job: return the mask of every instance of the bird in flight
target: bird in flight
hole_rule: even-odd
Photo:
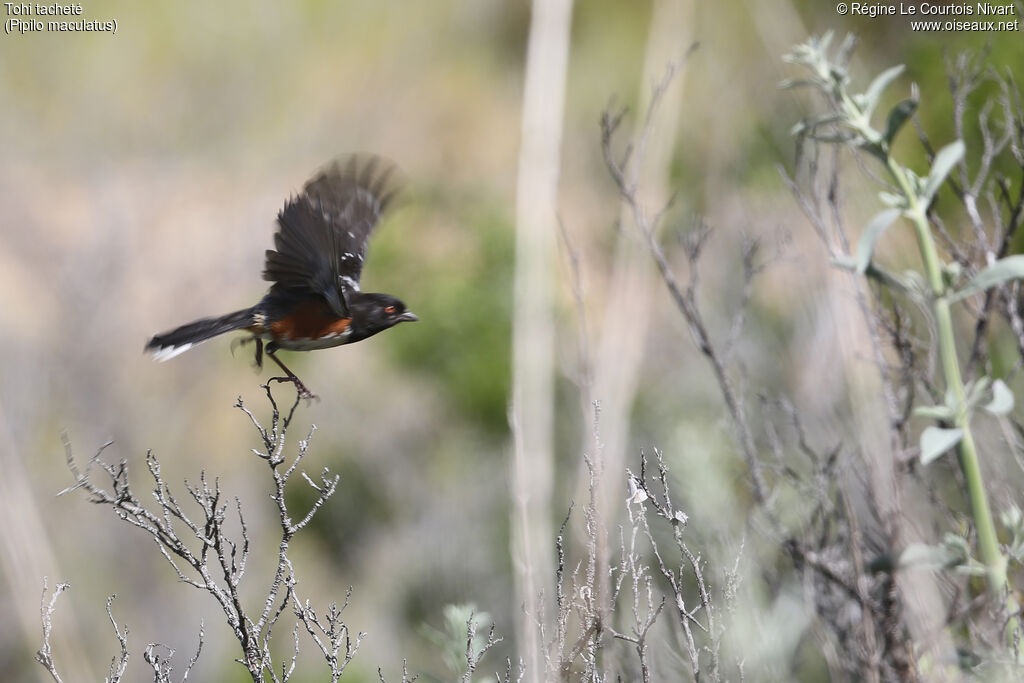
[[[363,340],[401,322],[419,320],[398,298],[387,294],[360,292],[360,279],[370,234],[395,193],[393,165],[376,156],[355,156],[333,162],[306,183],[301,193],[287,201],[277,217],[278,229],[274,236],[274,249],[267,250],[263,279],[274,283],[257,305],[222,316],[198,320],[153,337],[144,347],[158,360],[165,361],[208,339],[238,329],[253,335],[243,341],[256,341],[256,365],[262,368],[263,350],[284,371],[303,399],[316,397],[276,355],[279,350],[304,351],[327,348]]]

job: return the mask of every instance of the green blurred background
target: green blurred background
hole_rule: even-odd
[[[189,320],[250,305],[265,291],[259,275],[278,207],[335,153],[369,150],[397,161],[409,183],[403,201],[374,238],[362,288],[401,296],[422,320],[357,345],[287,360],[322,399],[300,409],[295,439],[317,424],[307,470],[328,466],[342,475],[341,489],[294,548],[303,591],[321,605],[355,587],[347,622],[368,635],[350,671],[351,680],[376,680],[378,665],[393,678],[406,657],[412,670],[445,679],[446,669],[425,628],[441,628],[445,604],[471,602],[494,618],[511,654],[515,603],[510,586],[507,410],[515,184],[529,4],[522,0],[138,2],[84,1],[84,19],[118,19],[118,33],[0,35],[0,479],[4,562],[0,576],[0,660],[8,680],[45,680],[31,656],[39,646],[38,599],[43,577],[73,584],[55,619],[67,671],[75,654],[103,672],[115,647],[102,610],[108,594],[137,651],[153,640],[190,652],[201,619],[208,635],[196,680],[244,680],[229,632],[207,598],[179,584],[150,541],[76,495],[54,496],[69,484],[59,437],[66,430],[81,460],[110,438],[109,457],[127,460],[140,493],[148,489],[142,456],[152,448],[171,483],[206,472],[244,502],[253,539],[274,551],[265,475],[249,453],[256,435],[233,405],[238,394],[260,415],[267,414],[247,350],[233,354],[220,338],[162,365],[140,352],[148,336]],[[686,65],[672,176],[681,227],[698,211],[717,231],[705,269],[705,299],[716,331],[726,330],[740,287],[736,244],[741,233],[786,245],[785,257],[759,285],[742,354],[759,387],[812,399],[818,390],[807,356],[824,310],[815,292],[828,266],[777,172],[794,158],[789,129],[809,108],[805,95],[776,89],[794,71],[779,59],[793,43],[829,28],[861,35],[852,72],[862,82],[893,63],[908,63],[908,73],[888,95],[895,102],[913,80],[923,88],[922,122],[937,141],[951,135],[942,54],[992,42],[994,64],[1024,64],[1021,34],[912,33],[903,17],[839,17],[831,3],[726,0],[689,6],[678,45],[701,44]],[[612,97],[629,106],[649,84],[640,72],[652,14],[650,2],[590,0],[574,8],[558,212],[581,263],[588,319],[595,332],[615,323],[602,317],[620,205],[600,157],[598,118]],[[721,463],[726,488],[743,486],[741,465],[723,431],[714,386],[662,289],[656,286],[629,447],[659,445],[669,453],[703,448]],[[555,510],[560,520],[573,494],[580,450],[575,318],[570,270],[559,270],[559,409]],[[873,197],[849,204],[854,221],[871,215]],[[261,584],[267,565],[255,564],[251,575]]]

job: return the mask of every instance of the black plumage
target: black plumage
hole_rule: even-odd
[[[275,249],[267,250],[263,278],[273,283],[265,296],[256,306],[216,318],[205,318],[153,337],[145,348],[164,361],[209,338],[240,328],[249,331],[257,341],[256,362],[261,363],[263,342],[267,342],[267,354],[296,382],[301,394],[312,396],[293,373],[273,354],[280,349],[306,351],[357,342],[404,321],[418,320],[398,298],[385,294],[360,292],[360,281],[370,235],[396,193],[395,167],[377,156],[354,156],[332,163],[306,183],[302,192],[288,201],[277,216],[278,229],[274,236]]]
[[[270,293],[311,294],[322,296],[334,312],[341,316],[348,316],[347,299],[358,290],[369,238],[380,216],[396,193],[394,166],[376,157],[353,156],[342,162],[334,162],[306,184],[302,193],[288,201],[278,215],[279,231],[273,236],[276,249],[267,250],[263,279],[273,282]]]

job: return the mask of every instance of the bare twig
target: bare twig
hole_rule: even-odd
[[[285,452],[287,433],[300,400],[298,394],[288,410],[281,412],[269,384],[262,385],[271,408],[270,424],[266,427],[239,397],[236,406],[250,419],[264,446],[251,452],[267,465],[273,485],[272,497],[281,526],[275,570],[259,609],[247,608],[240,590],[249,557],[250,539],[240,500],[225,501],[219,478],[211,482],[202,470],[197,483],[184,482],[190,505],[180,502],[164,478],[158,458],[148,451],[145,461],[154,486],[155,507],[148,507],[136,496],[130,484],[125,460],[113,465],[100,458],[109,443],[100,448],[82,471],[75,462],[69,442],[65,439],[66,459],[76,483],[62,493],[84,489],[92,502],[110,507],[118,518],[150,535],[180,581],[209,594],[219,605],[243,652],[237,661],[245,666],[255,682],[286,683],[295,671],[299,652],[298,627],[301,623],[327,662],[334,683],[355,655],[364,633],[352,638],[341,614],[351,595],[351,588],[342,607],[332,604],[322,619],[307,601],[300,601],[294,592],[298,582],[288,553],[293,535],[304,529],[337,489],[339,478],[324,468],[316,482],[298,468],[308,452],[315,425],[298,445],[295,455],[290,460]],[[292,631],[293,655],[276,666],[271,646],[275,626],[289,607],[298,621]],[[286,487],[297,472],[316,493],[313,503],[296,521],[285,498]],[[158,681],[169,680],[171,649],[151,644],[143,655]],[[108,601],[108,612],[123,653],[111,668],[111,680],[119,680],[127,663],[126,633],[116,625]],[[39,660],[51,670],[48,626]],[[237,537],[228,533],[229,508],[234,508],[240,530]],[[199,648],[184,671],[184,682],[202,650],[203,630],[201,626]],[[98,467],[110,480],[106,486],[95,483],[92,471]]]
[[[755,499],[762,505],[767,499],[767,486],[762,473],[753,434],[747,422],[746,412],[727,369],[722,353],[713,342],[697,302],[697,292],[699,283],[697,266],[700,254],[709,232],[703,224],[692,234],[687,250],[690,267],[690,279],[686,286],[681,285],[657,238],[660,223],[671,202],[652,211],[639,199],[637,175],[644,149],[645,142],[660,101],[672,82],[678,66],[670,65],[661,81],[654,88],[644,124],[635,142],[627,143],[623,153],[618,155],[612,150],[615,137],[625,114],[625,109],[606,110],[601,117],[601,145],[606,165],[625,203],[630,207],[633,220],[644,239],[676,307],[682,315],[698,349],[705,357],[712,369],[733,425],[751,477]]]
[[[58,583],[48,603],[47,600],[48,584],[45,578],[41,601],[41,618],[43,630],[43,641],[41,649],[36,654],[36,659],[50,674],[56,683],[63,683],[57,669],[52,654],[51,638],[52,630],[52,620],[56,607],[56,603],[60,595],[71,586],[67,583]]]

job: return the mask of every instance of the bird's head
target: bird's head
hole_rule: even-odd
[[[362,335],[369,336],[403,322],[412,322],[420,320],[415,314],[408,310],[405,304],[399,299],[390,295],[378,293],[360,293],[349,297],[348,304],[353,317],[353,323]]]

